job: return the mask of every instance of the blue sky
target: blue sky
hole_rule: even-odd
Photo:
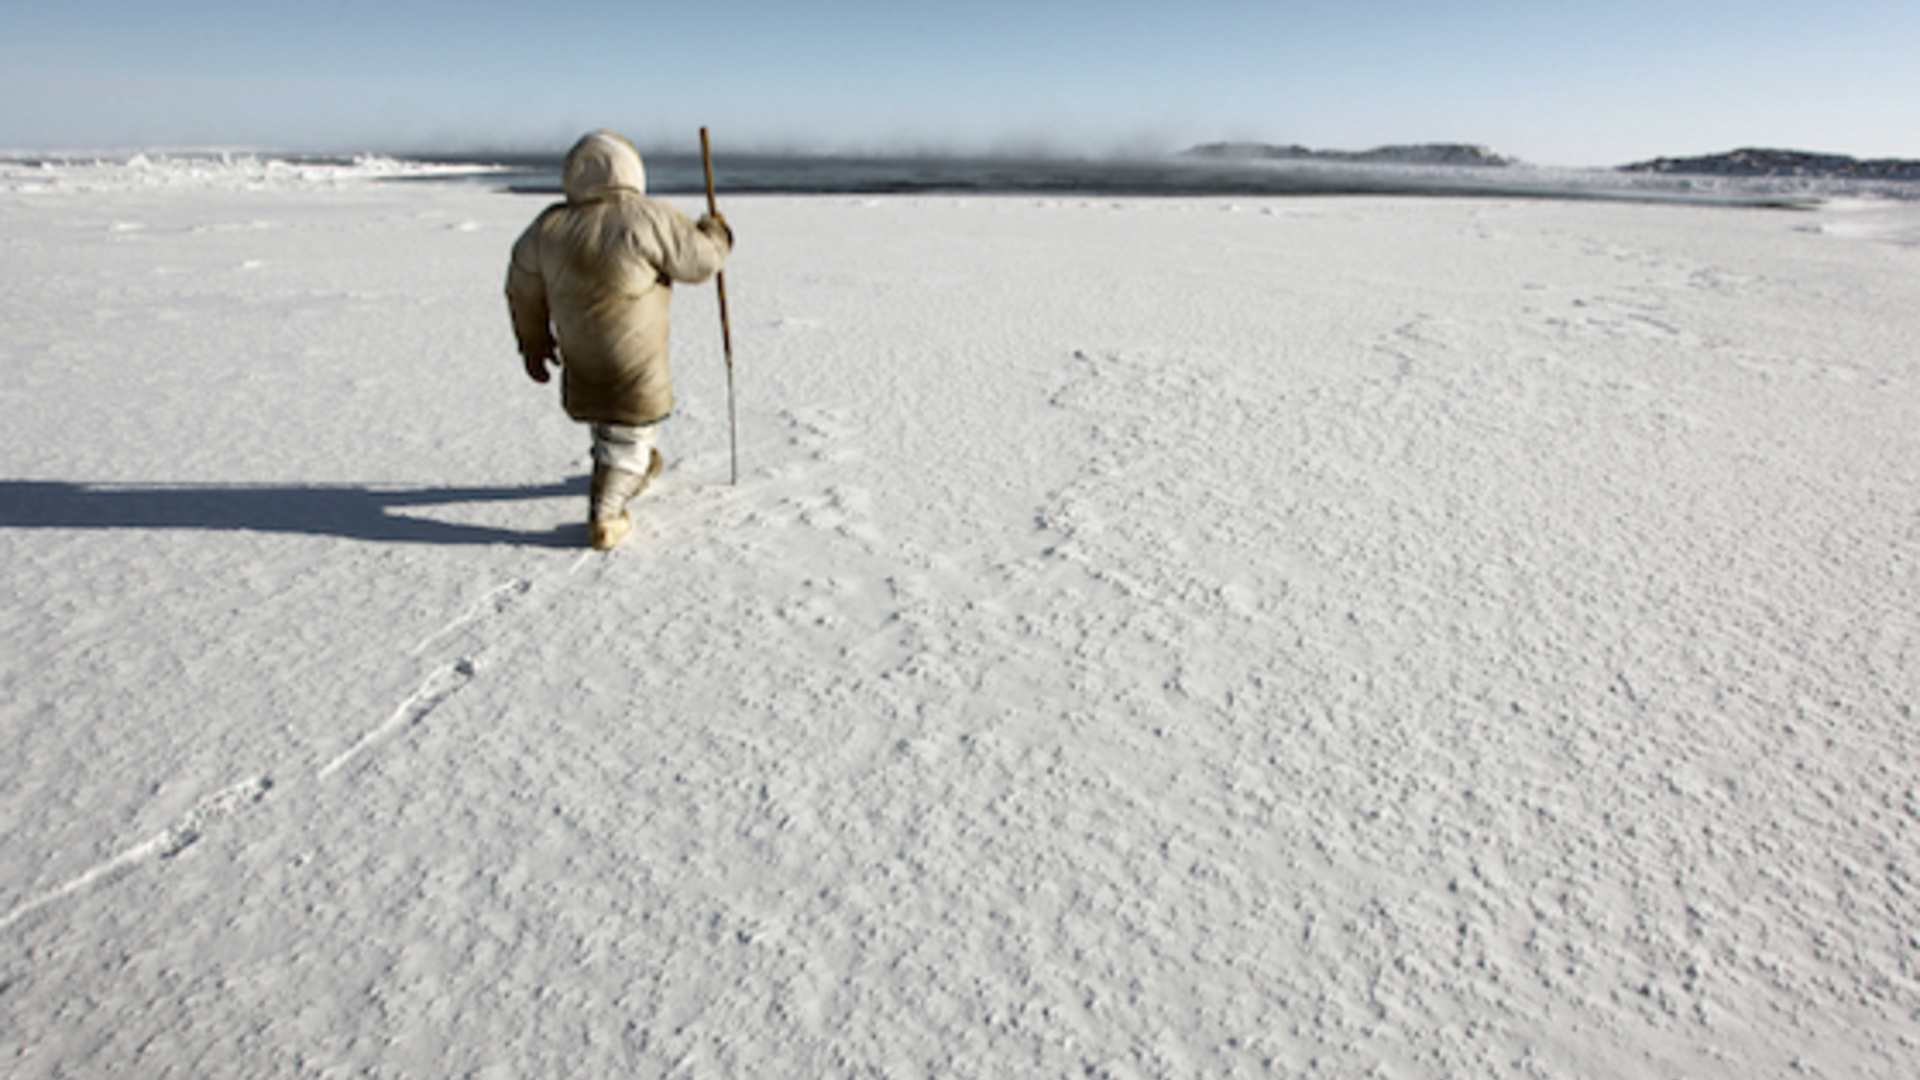
[[[998,0],[942,7],[866,0],[660,4],[590,0],[415,2],[404,0],[75,0],[28,5],[11,0],[0,45],[0,149],[217,146],[325,150],[561,148],[586,127],[614,126],[645,146],[692,146],[703,123],[722,145],[741,149],[1171,151],[1202,141],[1241,139],[1354,150],[1396,142],[1471,141],[1542,164],[1594,165],[1759,145],[1920,159],[1920,5],[1908,0],[1828,0],[1827,4],[1656,0],[1573,5],[1497,0],[1279,3]]]

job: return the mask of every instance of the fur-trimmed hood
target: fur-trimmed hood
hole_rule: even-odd
[[[644,195],[646,188],[645,168],[639,153],[625,138],[611,131],[597,130],[582,137],[567,154],[563,171],[563,190],[569,203],[580,204],[604,198],[616,191],[627,191]]]

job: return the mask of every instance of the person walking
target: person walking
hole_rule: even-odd
[[[599,551],[615,547],[632,529],[626,506],[664,467],[657,445],[659,427],[675,407],[668,358],[671,286],[704,282],[721,270],[733,247],[733,234],[723,216],[711,212],[694,220],[672,205],[647,197],[643,159],[627,139],[602,129],[584,136],[569,151],[562,171],[565,201],[548,206],[519,237],[512,250],[505,290],[517,343],[529,378],[543,384],[551,381],[550,364],[560,366],[562,407],[573,420],[591,426],[593,466],[588,518],[590,544]]]

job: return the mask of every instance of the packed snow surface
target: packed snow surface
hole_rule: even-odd
[[[519,369],[500,293],[508,245],[543,202],[460,186],[374,182],[382,170],[167,180],[125,165],[0,170],[0,741],[0,1071],[11,1077],[171,1076],[1604,1077],[1901,1076],[1920,1062],[1920,573],[1920,205],[1859,201],[1799,212],[1616,203],[1347,197],[1307,199],[755,198],[729,202],[741,482],[730,487],[726,381],[712,287],[679,292],[674,337],[682,409],[666,428],[667,473],[636,505],[636,535],[609,555],[584,550],[585,437]]]

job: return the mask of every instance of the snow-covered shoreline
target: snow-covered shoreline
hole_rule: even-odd
[[[676,299],[677,414],[635,538],[608,557],[583,551],[584,440],[513,358],[500,291],[507,245],[544,201],[454,186],[338,182],[318,175],[285,183],[0,187],[0,424],[0,643],[0,1057],[11,1075],[1621,1076],[1902,1075],[1920,1037],[1915,704],[1920,704],[1920,257],[1915,204],[1868,199],[1794,211],[1497,199],[750,198],[725,206],[742,242],[729,276],[740,389],[742,483],[727,487],[727,407],[711,289]]]
[[[17,195],[62,191],[90,194],[159,189],[183,191],[297,189],[399,179],[456,179],[499,174],[505,170],[499,165],[426,162],[378,154],[336,155],[303,155],[241,150],[158,150],[150,151],[122,151],[0,152],[0,192]]]

